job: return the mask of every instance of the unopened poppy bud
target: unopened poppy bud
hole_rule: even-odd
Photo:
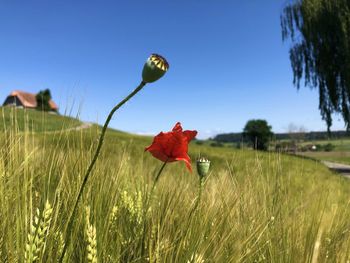
[[[165,74],[169,67],[169,65],[165,58],[157,54],[152,54],[148,59],[145,64],[142,72],[142,76],[143,82],[148,83],[154,82],[155,81],[159,79]]]
[[[208,174],[210,166],[210,162],[209,160],[204,158],[201,158],[197,160],[197,171],[200,177],[202,178],[206,176]]]

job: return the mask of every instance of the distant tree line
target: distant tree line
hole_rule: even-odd
[[[230,142],[234,143],[241,142],[243,139],[243,133],[226,133],[224,134],[219,134],[215,136],[215,137],[211,139],[218,142],[226,143],[230,143]]]
[[[236,143],[244,141],[244,138],[243,133],[227,133],[225,134],[219,134],[215,136],[212,140],[223,143]],[[303,135],[304,140],[325,140],[329,139],[328,133],[325,131],[326,132],[319,131],[321,132],[315,132],[311,131],[313,132],[305,132]],[[331,138],[338,139],[346,138],[350,137],[350,133],[346,131],[332,131],[331,136]],[[290,133],[275,133],[273,137],[274,140],[285,140],[290,139]]]

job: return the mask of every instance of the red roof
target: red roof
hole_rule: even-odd
[[[11,92],[10,96],[14,96],[18,98],[20,100],[24,107],[32,108],[36,108],[37,106],[36,94],[20,91],[15,91]],[[52,110],[58,110],[58,107],[56,103],[52,100],[51,101],[50,99],[49,104]]]

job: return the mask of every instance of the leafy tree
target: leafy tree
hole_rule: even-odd
[[[271,126],[269,126],[266,120],[257,119],[255,120],[249,120],[246,124],[244,128],[243,133],[244,137],[248,139],[252,144],[254,148],[254,149],[261,150],[267,150],[268,148],[268,143],[272,136],[273,135]]]
[[[51,98],[51,93],[49,89],[48,89],[40,91],[36,96],[37,104],[37,109],[43,111],[48,111],[52,110],[50,105],[49,102],[50,101],[52,97]]]
[[[347,128],[349,130],[350,118],[350,0],[293,0],[284,7],[281,17],[281,23],[283,40],[289,39],[293,42],[290,51],[290,58],[294,76],[294,83],[299,89],[301,80],[304,79],[304,85],[313,88],[318,88],[319,92],[319,107],[322,118],[326,121],[328,133],[332,124],[332,113],[341,113]]]

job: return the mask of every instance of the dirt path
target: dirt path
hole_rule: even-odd
[[[330,169],[340,174],[345,177],[350,179],[350,165],[348,165],[337,163],[326,161],[322,161],[322,163],[328,167]]]
[[[92,127],[93,123],[87,122],[83,122],[78,126],[77,126],[60,130],[48,131],[41,132],[39,133],[50,134],[55,134],[63,132],[76,131],[84,130],[85,129],[90,129],[88,128]]]
[[[83,122],[82,124],[76,127],[69,128],[64,130],[65,131],[77,131],[90,128],[92,125],[92,123],[87,122]]]

